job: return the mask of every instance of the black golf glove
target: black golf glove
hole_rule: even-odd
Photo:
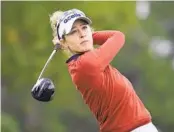
[[[55,88],[53,83],[50,79],[46,78],[41,78],[40,80],[36,82],[36,83],[33,87],[31,91],[31,93],[33,97],[34,98],[39,101],[47,102],[52,100],[54,92],[55,92]]]

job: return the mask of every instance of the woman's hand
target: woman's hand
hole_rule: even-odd
[[[59,44],[60,46],[60,42],[57,36],[55,36],[52,41],[54,45]]]
[[[54,49],[56,50],[61,49],[62,49],[61,40],[60,42],[57,36],[55,37],[54,37],[52,41],[55,47]]]

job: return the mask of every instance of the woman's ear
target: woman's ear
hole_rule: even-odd
[[[55,36],[52,41],[55,46],[57,44],[60,43],[58,38],[59,37]]]
[[[64,39],[60,39],[59,41],[62,49],[67,49],[68,46],[67,45],[65,40]]]
[[[64,41],[65,40],[61,39],[59,41],[61,45],[64,45]]]

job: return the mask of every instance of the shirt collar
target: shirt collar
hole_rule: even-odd
[[[79,56],[83,54],[84,53],[78,53],[80,54],[75,54],[72,56],[67,60],[66,59],[66,63],[68,63],[73,60],[77,59]]]

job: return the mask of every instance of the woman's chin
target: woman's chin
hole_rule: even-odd
[[[76,52],[78,53],[82,53],[87,52],[93,50],[93,48],[87,47],[83,47]]]
[[[83,49],[83,52],[87,52],[93,50],[90,48],[87,48]]]

